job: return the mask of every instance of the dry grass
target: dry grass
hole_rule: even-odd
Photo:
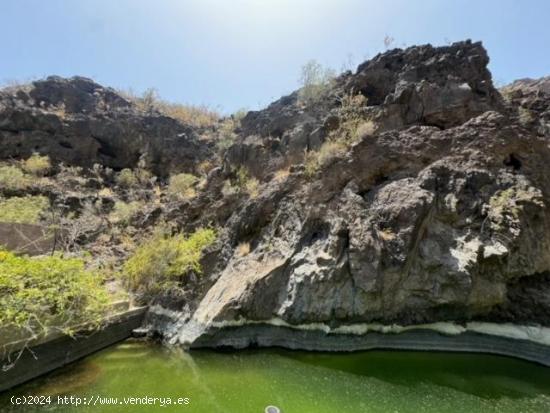
[[[250,253],[251,247],[249,242],[241,242],[237,247],[236,251],[238,256],[241,257],[248,255]]]
[[[338,128],[330,133],[329,139],[344,141],[348,146],[367,136],[373,135],[377,128],[375,123],[371,120],[367,119],[364,111],[367,104],[367,98],[360,94],[355,95],[350,92],[339,97],[340,106],[339,113],[341,121]]]
[[[335,159],[345,153],[347,149],[345,142],[338,140],[330,140],[323,143],[323,144],[318,151],[311,151],[306,153],[304,161],[306,175],[310,177],[314,176],[320,168],[330,163]]]
[[[67,115],[65,104],[63,102],[63,104],[56,106],[55,106],[48,108],[48,112],[53,114],[57,116],[61,119],[66,119]]]
[[[158,92],[152,88],[147,90],[139,96],[130,90],[117,90],[120,95],[134,103],[139,110],[147,113],[151,113],[156,111],[162,114],[173,118],[183,123],[199,128],[212,127],[221,119],[221,115],[216,111],[204,105],[199,106],[169,102],[159,97]]]
[[[377,128],[375,123],[374,122],[369,120],[362,123],[357,127],[355,134],[355,140],[358,140],[366,136],[371,136],[375,134]]]
[[[233,145],[237,137],[235,131],[240,125],[240,118],[230,117],[225,119],[221,122],[217,131],[216,140],[216,145],[219,152],[222,153],[226,150]]]
[[[233,185],[229,179],[226,179],[222,188],[221,192],[223,196],[224,197],[228,197],[233,195],[239,192],[238,188]]]
[[[179,104],[162,101],[158,101],[156,104],[157,108],[160,112],[181,122],[198,128],[204,128],[214,126],[220,119],[220,114],[206,106],[198,106]]]
[[[383,229],[378,231],[378,235],[382,240],[386,241],[390,241],[394,239],[395,239],[396,235],[391,229],[387,228]]]
[[[154,197],[154,202],[156,205],[160,205],[161,204],[162,194],[162,190],[160,186],[161,185],[155,185],[153,189]]]
[[[101,188],[98,192],[98,196],[103,197],[112,197],[114,194],[111,188],[107,187],[103,187],[105,188]]]
[[[285,167],[287,168],[283,168],[276,171],[273,178],[275,180],[278,182],[286,180],[290,173],[290,167]]]
[[[259,195],[259,191],[260,183],[258,179],[254,178],[249,178],[245,184],[245,190],[252,199],[257,198]]]
[[[51,169],[51,165],[50,160],[48,156],[42,156],[38,153],[34,153],[31,157],[21,162],[21,168],[26,172],[38,176],[43,176],[47,174]]]
[[[244,167],[240,167],[237,171],[236,176],[236,181],[235,183],[239,191],[243,191],[247,193],[251,198],[256,198],[259,194],[259,190],[260,184],[259,180],[252,176],[248,170]]]

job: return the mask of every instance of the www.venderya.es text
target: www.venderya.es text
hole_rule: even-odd
[[[10,399],[12,405],[49,405],[54,404],[61,405],[84,406],[126,405],[131,405],[170,406],[178,406],[189,405],[192,400],[188,397],[152,397],[148,396],[130,397],[111,397],[95,395],[89,396],[76,396],[72,395],[58,396],[43,396],[29,395],[27,396],[12,396]]]

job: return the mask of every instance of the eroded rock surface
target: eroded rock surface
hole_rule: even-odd
[[[265,184],[258,198],[248,200],[230,216],[218,254],[218,265],[203,283],[209,286],[186,303],[185,311],[162,317],[165,332],[172,341],[188,345],[198,342],[208,345],[208,337],[221,329],[266,323],[284,326],[344,326],[365,323],[414,325],[445,321],[463,323],[474,320],[549,325],[550,217],[548,210],[550,190],[550,152],[548,136],[540,130],[546,108],[539,105],[532,124],[519,121],[516,113],[525,101],[504,100],[494,88],[487,68],[488,58],[481,44],[465,42],[442,48],[427,46],[387,52],[360,66],[357,73],[340,77],[334,93],[345,88],[366,95],[365,113],[370,113],[378,128],[326,163],[313,177],[306,177],[303,168],[293,166],[288,177]],[[249,113],[243,122],[242,141],[229,150],[228,161],[233,165],[263,165],[263,177],[270,164],[288,156],[292,160],[293,144],[309,150],[311,131],[326,123],[327,113],[337,114],[330,100],[323,103],[326,109],[298,109],[295,93],[271,105],[265,111]],[[242,257],[236,250],[242,241],[250,243],[251,253]],[[544,100],[546,96],[532,90],[521,92]],[[261,338],[250,337],[250,345]],[[154,309],[149,319],[156,320]]]

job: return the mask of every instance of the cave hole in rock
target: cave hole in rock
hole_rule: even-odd
[[[508,157],[503,161],[503,165],[511,167],[515,170],[520,170],[522,166],[522,163],[518,156],[513,153],[512,153],[508,155]]]
[[[116,151],[112,148],[111,147],[106,145],[101,145],[97,150],[98,157],[99,156],[105,156],[109,158],[116,158]]]
[[[60,141],[59,144],[62,147],[68,149],[74,149],[73,145],[70,143],[66,141]]]
[[[316,221],[311,224],[310,229],[307,233],[303,236],[301,244],[305,246],[311,245],[320,240],[327,238],[330,232],[330,223],[320,221]]]

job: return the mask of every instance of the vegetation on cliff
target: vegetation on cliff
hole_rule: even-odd
[[[77,258],[67,258],[60,255],[37,257],[18,256],[5,250],[0,250],[0,326],[20,328],[34,335],[39,334],[53,328],[69,333],[82,322],[97,326],[108,309],[109,297],[103,286],[103,278],[97,271],[86,270],[84,260]]]
[[[200,275],[202,271],[200,261],[203,250],[214,242],[216,238],[216,232],[210,228],[199,229],[187,236],[183,234],[169,235],[164,228],[159,228],[153,235],[139,246],[123,266],[122,275],[130,289],[149,297],[154,294],[177,286],[177,282],[191,272]]]
[[[545,94],[512,89],[505,100],[493,86],[483,45],[469,41],[438,48],[429,45],[387,51],[360,65],[357,70],[336,76],[313,61],[304,67],[301,88],[262,109],[221,118],[205,109],[167,104],[151,90],[141,97],[123,96],[86,78],[48,78],[19,89],[0,91],[0,113],[6,120],[0,135],[0,194],[6,222],[29,222],[56,230],[54,250],[72,256],[92,255],[87,268],[109,268],[143,302],[162,302],[165,294],[183,309],[214,301],[221,317],[232,318],[235,305],[248,318],[276,316],[290,323],[363,321],[420,323],[460,317],[486,317],[494,311],[509,321],[521,316],[530,321],[544,319],[544,314],[519,311],[521,300],[512,301],[508,294],[525,295],[519,283],[548,271],[546,204],[549,190],[543,178],[547,167],[548,99]],[[540,309],[548,307],[540,297]],[[199,277],[206,268],[209,277]]]

